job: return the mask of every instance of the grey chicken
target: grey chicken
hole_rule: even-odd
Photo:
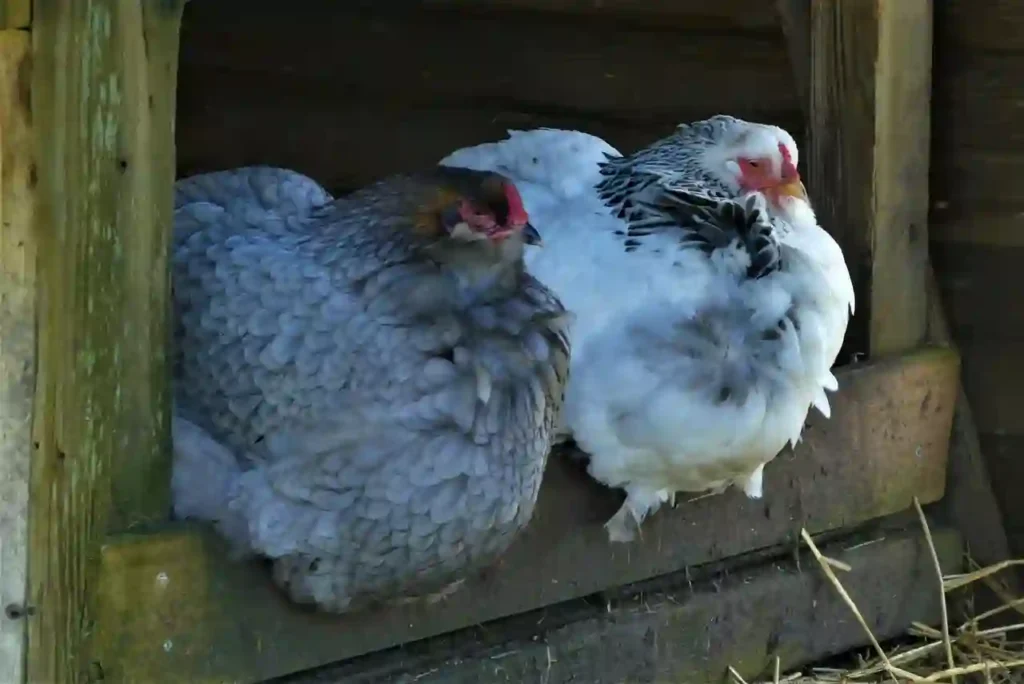
[[[338,200],[300,173],[269,167],[250,167],[186,178],[176,185],[173,281],[176,344],[173,490],[176,516],[210,521],[238,550],[271,558],[275,580],[295,601],[342,613],[374,604],[444,596],[469,574],[494,563],[531,519],[568,373],[567,315],[558,299],[523,269],[523,244],[539,242],[514,185],[499,174],[442,167],[389,178]]]

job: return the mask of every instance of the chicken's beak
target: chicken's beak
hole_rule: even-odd
[[[537,246],[543,246],[543,241],[539,233],[532,224],[526,223],[522,228],[522,233],[525,244]]]
[[[777,191],[778,195],[791,197],[803,200],[808,200],[806,189],[801,180],[797,177],[778,186]]]

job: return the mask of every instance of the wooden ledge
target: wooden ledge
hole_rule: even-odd
[[[273,588],[263,564],[228,562],[219,541],[189,525],[147,535],[127,535],[107,541],[102,552],[94,660],[108,681],[257,681],[417,640],[702,564],[793,542],[802,525],[813,533],[842,529],[906,509],[916,495],[924,504],[940,499],[944,492],[947,451],[958,381],[959,357],[948,349],[929,349],[844,369],[838,374],[841,390],[833,398],[833,419],[811,418],[803,443],[792,453],[786,451],[765,469],[765,499],[753,502],[736,491],[663,510],[644,523],[644,539],[630,545],[609,545],[602,524],[620,503],[621,495],[598,487],[564,457],[551,458],[535,520],[498,567],[439,605],[339,617],[318,614],[292,606]]]
[[[730,575],[691,583],[681,572],[658,580],[659,590],[637,587],[641,592],[626,599],[595,605],[577,601],[497,621],[485,629],[465,630],[288,677],[279,684],[373,684],[381,682],[414,682],[418,684],[509,684],[516,682],[615,684],[638,682],[717,684],[734,680],[724,674],[731,665],[749,682],[771,681],[777,655],[783,674],[866,645],[867,637],[844,601],[824,575],[809,552],[803,552],[800,563],[789,560],[746,567]],[[915,515],[910,530],[873,530],[870,535],[846,537],[821,548],[827,556],[847,563],[853,570],[839,574],[840,579],[879,641],[904,635],[914,622],[937,626],[941,617],[941,596],[930,552]],[[955,529],[933,527],[932,534],[944,575],[962,570],[964,545]]]

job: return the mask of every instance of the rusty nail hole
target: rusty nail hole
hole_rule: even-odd
[[[119,167],[122,172],[123,172],[128,169],[128,164],[127,160],[123,159],[122,159],[120,160],[119,161]]]
[[[5,613],[6,617],[12,620],[17,620],[26,617],[31,617],[35,611],[31,606],[25,607],[15,603],[10,603],[5,608]]]
[[[56,451],[57,460],[64,461],[66,457],[65,451],[64,453],[62,449],[58,448]]]

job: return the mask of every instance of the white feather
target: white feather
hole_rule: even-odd
[[[624,221],[614,216],[595,191],[601,161],[621,154],[599,138],[580,132],[542,129],[510,132],[508,139],[455,151],[440,163],[496,171],[510,177],[519,187],[527,210],[545,245],[527,253],[528,270],[553,290],[575,317],[571,330],[573,351],[563,419],[565,429],[590,456],[589,474],[604,484],[626,489],[626,503],[606,525],[612,541],[629,541],[644,518],[679,491],[721,491],[733,484],[755,499],[763,495],[763,468],[788,443],[797,444],[810,406],[829,416],[827,391],[839,386],[831,371],[853,309],[853,289],[840,247],[818,224],[811,205],[795,199],[783,205],[777,218],[792,227],[783,237],[785,268],[753,281],[742,277],[750,258],[745,250],[718,249],[710,259],[698,250],[682,251],[671,231],[646,236],[641,247],[627,253],[623,248]],[[777,154],[778,140],[790,146],[794,163],[798,153],[789,133],[773,127],[757,127],[742,140],[752,153]],[[712,176],[736,173],[738,165],[714,147],[702,157]],[[786,323],[775,348],[753,335],[789,313],[798,324]],[[708,333],[694,323],[702,317],[709,320]],[[721,398],[722,387],[731,388],[728,399]]]

